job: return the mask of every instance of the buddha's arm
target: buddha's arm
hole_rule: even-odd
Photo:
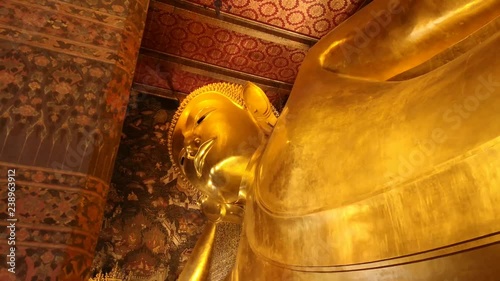
[[[310,51],[307,60],[314,60],[324,68],[336,73],[366,79],[383,81],[410,69],[422,63],[460,41],[500,15],[500,0],[445,0],[441,1],[419,0],[375,0],[319,41]]]
[[[214,241],[216,226],[216,222],[209,221],[205,227],[203,232],[197,242],[191,256],[188,261],[179,277],[178,281],[199,281],[206,280],[209,272],[210,258],[211,258]]]
[[[197,242],[191,256],[188,261],[179,277],[178,281],[201,281],[206,280],[210,271],[210,264],[213,248],[217,223],[222,221],[236,223],[241,223],[243,215],[243,207],[237,204],[223,204],[209,198],[204,198],[202,201],[202,209],[208,220],[204,230]]]

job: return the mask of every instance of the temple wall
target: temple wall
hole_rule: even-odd
[[[6,257],[9,231],[0,231],[0,280],[47,280],[86,280],[89,274],[100,229],[113,168],[129,97],[129,93],[148,6],[148,0],[3,0],[0,4],[0,186],[0,227],[4,228],[15,223],[15,275],[9,272]],[[15,211],[7,209],[7,171],[15,169]]]
[[[200,194],[195,190],[183,186],[181,181],[177,181],[168,155],[167,136],[171,120],[179,103],[172,100],[147,94],[133,94],[130,101],[122,132],[122,138],[118,152],[104,215],[104,221],[96,249],[93,272],[110,272],[115,265],[132,281],[163,280],[175,281],[180,273],[204,227],[205,219],[197,202]]]

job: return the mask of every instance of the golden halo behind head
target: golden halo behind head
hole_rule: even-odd
[[[243,86],[241,85],[226,83],[213,83],[197,89],[188,95],[183,101],[175,113],[170,124],[168,135],[168,148],[169,156],[175,172],[180,179],[190,190],[195,188],[182,172],[179,166],[174,151],[174,137],[178,137],[181,132],[177,126],[180,117],[188,105],[194,98],[204,94],[219,94],[226,97],[235,104],[245,109],[245,105],[243,97]]]

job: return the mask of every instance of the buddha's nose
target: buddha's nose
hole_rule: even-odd
[[[186,149],[186,155],[188,159],[194,159],[195,156],[199,149],[199,145],[201,144],[201,140],[199,137],[195,137],[190,140],[187,143],[185,147]]]

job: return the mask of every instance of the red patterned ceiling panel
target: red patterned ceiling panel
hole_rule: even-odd
[[[153,49],[158,51],[239,71],[289,83],[293,83],[299,67],[305,55],[306,51],[278,44],[227,29],[204,22],[202,17],[195,14],[185,14],[181,15],[172,11],[169,6],[160,4],[150,10],[150,20],[147,25],[142,45],[146,48]]]
[[[137,63],[134,81],[136,83],[153,86],[187,94],[198,88],[211,83],[222,82],[222,80],[220,80],[205,76],[196,74],[181,70],[179,66],[170,62],[151,57],[140,55]]]
[[[188,94],[196,89],[211,83],[222,82],[233,82],[226,79],[219,79],[189,72],[182,69],[183,66],[175,63],[144,55],[140,55],[137,64],[134,80],[135,83],[171,90],[185,94]],[[270,100],[276,107],[280,108],[283,104],[285,98],[290,92],[290,90],[276,88],[268,86],[261,86]]]
[[[252,20],[268,24],[280,28],[285,29],[313,37],[320,38],[355,12],[365,1],[361,0],[225,0],[221,8],[221,11]],[[214,0],[184,0],[208,7],[214,8]]]

